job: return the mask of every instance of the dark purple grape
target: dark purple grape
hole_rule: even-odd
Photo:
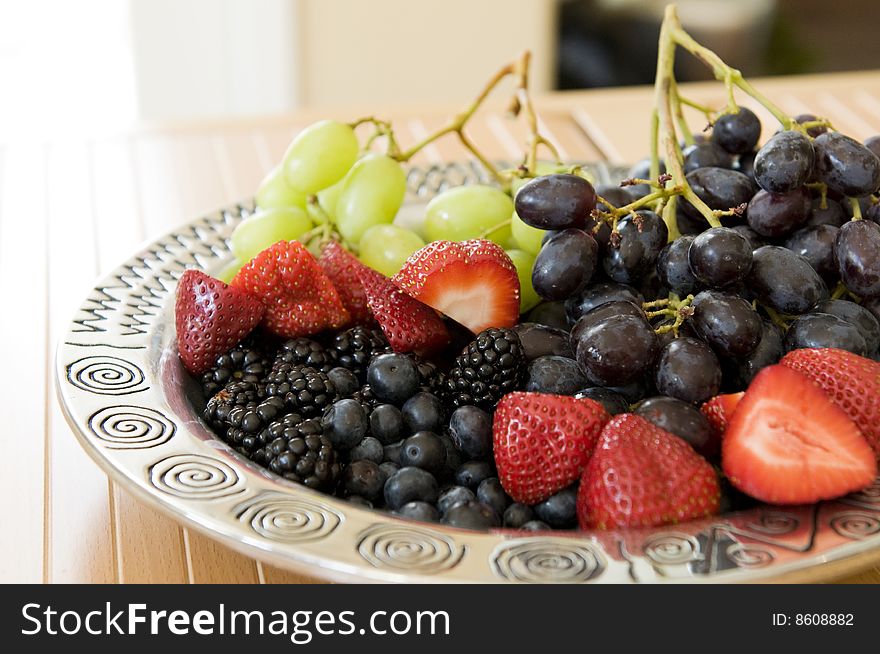
[[[785,242],[785,247],[796,254],[805,258],[816,271],[826,280],[837,278],[837,262],[835,256],[835,244],[839,228],[831,225],[819,225],[814,227],[803,228],[790,235]]]
[[[869,149],[854,139],[837,132],[827,132],[815,138],[814,145],[818,179],[828,185],[828,187],[846,196],[857,197],[869,195],[880,189],[880,158]]]
[[[686,147],[683,152],[683,167],[686,174],[699,168],[708,167],[712,167],[731,168],[733,160],[732,155],[723,148],[717,144],[712,142],[699,143]]]
[[[631,302],[639,307],[645,302],[644,298],[637,290],[630,286],[611,282],[600,282],[591,285],[570,297],[565,303],[565,308],[569,323],[573,324],[582,316],[593,309],[603,304],[618,300]]]
[[[804,113],[796,116],[795,121],[799,124],[804,124],[804,123],[817,121],[818,117],[809,113]],[[807,129],[808,135],[814,138],[827,131],[827,128],[823,126],[814,126]]]
[[[688,260],[688,249],[694,240],[694,236],[682,236],[666,245],[661,251],[656,264],[656,269],[662,283],[680,296],[685,296],[697,292],[700,284],[691,271]]]
[[[585,331],[594,325],[610,317],[621,315],[629,315],[643,320],[647,320],[644,310],[629,301],[623,300],[617,300],[597,306],[578,319],[572,327],[570,334],[570,341],[571,349],[575,351],[582,335]]]
[[[535,359],[530,362],[527,369],[526,379],[523,385],[524,391],[562,395],[573,395],[590,384],[583,376],[576,361],[569,358],[552,355],[547,355]]]
[[[582,333],[576,348],[577,361],[588,378],[593,384],[603,386],[616,386],[630,383],[645,373],[653,364],[659,349],[659,344],[657,336],[645,319],[627,315],[609,317],[593,325]]]
[[[809,218],[811,210],[811,198],[808,190],[804,186],[785,193],[769,193],[763,190],[756,193],[749,203],[747,211],[747,220],[750,227],[759,234],[766,237],[773,238],[784,236],[800,226]]]
[[[515,197],[515,211],[523,222],[536,228],[562,230],[570,228],[584,229],[591,212],[596,206],[596,193],[591,183],[578,175],[568,174],[551,174],[533,179],[520,188]]]
[[[748,355],[732,360],[736,374],[736,380],[739,386],[743,388],[747,387],[760,370],[769,365],[777,363],[784,353],[781,330],[770,321],[763,321],[763,327],[761,339],[756,349]]]
[[[633,215],[628,215],[618,222],[619,242],[615,245],[612,241],[605,251],[602,263],[606,274],[613,280],[619,283],[631,284],[636,282],[655,264],[661,250],[668,241],[668,230],[664,221],[654,211],[640,211]]]
[[[761,303],[784,314],[803,314],[820,301],[828,296],[827,288],[823,280],[806,259],[785,248],[777,246],[765,246],[753,252],[753,263],[751,271],[746,280],[747,285]]]
[[[694,313],[690,321],[697,334],[718,352],[723,355],[733,357],[745,356],[753,352],[758,345],[762,334],[762,321],[749,302],[740,297],[719,291],[707,290],[696,295],[693,302]]]
[[[627,173],[627,178],[642,179],[650,179],[650,171],[651,161],[649,157],[636,163]],[[635,193],[640,197],[650,192],[652,188],[646,184],[640,184],[626,187],[632,192]],[[665,162],[661,160],[659,163],[659,175],[666,172]]]
[[[812,313],[801,316],[792,323],[786,333],[784,344],[786,351],[803,348],[839,348],[864,357],[867,353],[867,346],[864,339],[856,326],[833,315],[824,313]]]
[[[864,145],[872,152],[877,156],[880,157],[880,135],[876,135],[870,137],[864,141]]]
[[[840,278],[850,291],[863,298],[880,297],[880,226],[868,220],[859,220],[846,223],[840,228],[835,246]]]
[[[675,435],[689,443],[698,453],[707,458],[714,458],[719,454],[720,439],[716,436],[704,415],[692,405],[675,398],[663,396],[657,396],[646,399],[636,407],[635,413],[664,430]]]
[[[542,247],[535,261],[532,272],[532,282],[535,292],[545,300],[562,300],[572,295],[589,283],[596,266],[598,255],[598,245],[593,237],[578,229],[565,229],[547,241]]]
[[[747,176],[739,172],[723,168],[708,167],[696,170],[686,175],[687,181],[697,196],[707,204],[710,209],[726,211],[748,203],[756,191],[753,181]],[[701,218],[700,212],[687,202],[680,199],[680,204],[684,205],[685,211],[695,218]]]
[[[744,174],[754,181],[754,163],[757,152],[749,152],[738,157],[734,165],[733,169]]]
[[[524,354],[527,360],[532,360],[541,356],[554,355],[575,358],[570,345],[570,337],[568,331],[530,322],[522,322],[513,328],[519,336]]]
[[[863,211],[863,217],[866,219],[878,224],[880,224],[880,203],[871,203],[869,207]]]
[[[711,139],[726,151],[733,154],[743,154],[752,150],[757,143],[761,132],[761,123],[757,116],[748,108],[740,107],[738,113],[726,113],[719,116],[713,127]]]
[[[753,251],[754,250],[768,244],[768,242],[764,237],[760,235],[747,225],[738,225],[731,228],[747,239]]]
[[[554,302],[541,302],[527,314],[528,321],[536,324],[559,329],[566,330],[570,327],[566,316],[565,303],[559,301]]]
[[[731,228],[721,227],[710,229],[695,237],[688,250],[688,260],[691,271],[696,279],[712,288],[721,288],[740,281],[747,275],[752,264],[752,247],[747,239]]]
[[[635,403],[646,397],[649,393],[653,393],[653,381],[646,376],[640,376],[633,381],[625,385],[608,387],[606,388],[618,394],[631,404]]]
[[[654,379],[657,390],[661,393],[689,403],[702,403],[717,394],[721,386],[722,372],[718,359],[710,347],[698,340],[686,337],[680,337],[674,339],[661,350],[657,362]]]
[[[831,225],[839,228],[848,218],[846,213],[840,203],[830,198],[826,198],[825,208],[822,208],[821,197],[817,198],[813,198],[811,202],[811,210],[809,218],[804,222],[803,227],[807,227],[819,225]]]
[[[597,196],[601,196],[607,203],[597,201],[597,209],[606,211],[626,205],[637,199],[641,195],[632,192],[632,187],[623,187],[608,185],[596,187]],[[597,222],[594,218],[590,217],[584,230],[592,234],[597,241],[602,252],[608,244],[612,229],[610,223],[606,221]]]
[[[868,195],[862,197],[856,198],[862,216],[865,217],[867,213],[871,210],[874,205],[872,198],[873,196]],[[843,198],[838,202],[842,203],[847,219],[850,219],[854,217],[852,201],[850,198]],[[869,215],[868,218],[874,220]]]
[[[868,353],[877,351],[880,346],[880,322],[869,309],[847,300],[837,299],[829,299],[821,302],[814,308],[813,312],[830,314],[854,325],[865,340]]]
[[[709,227],[709,225],[701,215],[692,215],[690,204],[681,199],[676,206],[676,221],[679,233],[683,235],[693,236],[697,235]]]
[[[642,278],[641,282],[638,286],[638,289],[647,300],[654,300],[668,297],[670,290],[663,282],[656,271],[656,267],[653,267],[646,271]]]
[[[809,137],[797,131],[785,130],[772,136],[757,153],[754,166],[756,183],[764,190],[771,193],[786,193],[804,185],[809,179],[813,169],[814,161],[813,145]]]
[[[880,298],[869,298],[862,301],[860,306],[862,306],[872,313],[872,315],[880,321]]]
[[[621,413],[627,413],[630,409],[629,403],[623,396],[616,392],[607,388],[601,387],[591,387],[578,392],[574,397],[580,399],[590,399],[600,403],[610,415],[617,415]]]

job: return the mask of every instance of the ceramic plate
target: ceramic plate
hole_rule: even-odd
[[[231,260],[227,239],[235,225],[253,209],[243,204],[194,221],[154,241],[99,282],[80,306],[57,350],[57,384],[65,415],[84,449],[118,483],[146,503],[248,555],[313,576],[336,580],[403,582],[731,582],[786,579],[812,581],[852,571],[880,560],[880,481],[864,491],[833,502],[803,507],[759,508],[669,527],[623,532],[568,532],[543,535],[502,531],[480,533],[397,519],[383,512],[366,510],[280,479],[238,455],[212,434],[190,402],[200,391],[177,360],[173,310],[176,281],[188,266],[215,273]],[[400,221],[419,220],[425,200],[446,187],[480,180],[480,171],[467,165],[451,165],[409,170],[409,198]],[[621,173],[598,165],[589,167],[600,183],[621,177]]]

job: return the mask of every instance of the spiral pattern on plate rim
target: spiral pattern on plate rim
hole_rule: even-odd
[[[240,521],[247,522],[256,533],[270,540],[287,543],[296,543],[319,540],[328,536],[339,526],[343,518],[341,514],[327,506],[312,500],[274,492],[265,492],[240,505],[235,510],[236,515]]]
[[[675,532],[666,532],[649,536],[643,544],[643,553],[654,562],[661,565],[671,565],[684,564],[696,559],[700,552],[699,542],[694,538],[686,534]]]
[[[454,568],[461,560],[465,553],[465,548],[456,544],[452,539],[441,533],[428,529],[394,524],[384,525],[380,524],[369,528],[360,535],[357,550],[363,558],[375,567],[392,569],[404,572],[427,574],[434,574]]]
[[[519,539],[504,543],[497,548],[491,558],[491,565],[496,575],[509,581],[548,583],[583,583],[596,579],[604,572],[605,566],[604,557],[590,544],[567,539],[540,538],[542,539]]]
[[[772,552],[768,550],[753,546],[747,546],[740,543],[734,543],[727,548],[726,553],[727,557],[740,568],[759,568],[771,564],[775,557]]]
[[[880,518],[866,513],[858,512],[846,512],[834,516],[830,521],[831,527],[840,535],[850,539],[857,540],[880,533]]]
[[[170,456],[153,464],[149,470],[149,479],[156,488],[164,493],[187,499],[204,500],[216,499],[244,492],[244,483],[238,472],[228,464],[220,460],[201,455],[191,454]]]
[[[800,520],[793,515],[779,511],[767,510],[762,510],[759,515],[756,521],[748,523],[747,527],[754,531],[769,535],[780,535],[790,533],[796,530],[800,524]]]
[[[103,442],[108,449],[146,449],[163,444],[172,438],[176,430],[176,425],[162,413],[150,408],[126,405],[106,407],[94,413],[89,419],[88,425],[97,438]]]
[[[143,371],[136,365],[130,361],[116,357],[103,355],[96,355],[80,359],[68,365],[67,372],[70,383],[80,389],[99,394],[108,395],[122,395],[140,392],[150,387],[146,385]]]

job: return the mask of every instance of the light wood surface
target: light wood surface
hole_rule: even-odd
[[[144,126],[121,134],[99,135],[40,143],[11,140],[0,143],[0,295],[6,308],[0,321],[3,365],[0,387],[4,417],[0,440],[4,458],[0,489],[0,582],[91,582],[290,583],[311,581],[239,555],[145,507],[108,480],[77,445],[56,403],[52,362],[55,344],[95,278],[127,257],[142,242],[195,217],[252,194],[262,176],[277,162],[295,131],[316,117],[330,115],[351,119],[366,112],[351,109],[223,122]],[[548,95],[537,100],[546,127],[567,159],[633,162],[646,154],[651,89],[637,88]],[[829,117],[836,126],[860,140],[880,131],[880,72],[758,81],[758,86],[792,114],[808,110]],[[492,158],[519,158],[523,127],[507,120],[498,106],[478,115],[470,132]],[[392,118],[404,145],[426,134],[456,108],[413,108],[374,113]],[[464,158],[464,152],[450,139],[427,148],[414,163],[427,163]],[[694,99],[721,107],[725,97],[720,86],[700,84],[686,89]],[[880,569],[876,568],[845,577],[841,582],[880,583]],[[767,131],[775,128],[765,111],[760,112]],[[699,118],[691,115],[695,129],[701,127]]]

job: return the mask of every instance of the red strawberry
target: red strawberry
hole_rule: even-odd
[[[738,393],[718,395],[705,402],[701,407],[700,410],[707,419],[714,432],[719,435],[725,432],[729,423],[730,418],[744,394],[744,392],[738,392]]]
[[[445,324],[435,311],[402,291],[391,280],[380,273],[366,266],[362,266],[358,270],[358,278],[364,290],[369,308],[382,329],[393,350],[397,352],[413,352],[425,356],[444,347],[450,342],[450,336]]]
[[[515,266],[500,246],[487,240],[476,239],[462,242],[435,241],[411,255],[392,280],[409,294],[460,323],[476,334],[490,327],[511,327],[519,320],[520,286]]]
[[[230,284],[259,298],[266,307],[264,322],[267,329],[285,338],[291,338],[310,335],[332,328],[339,328],[348,322],[349,316],[336,290],[315,259],[302,244],[296,241],[281,241],[264,250],[240,269]]]
[[[210,369],[218,357],[239,343],[262,319],[265,309],[260,301],[245,292],[211,277],[200,271],[191,269],[184,272],[178,284],[175,309],[176,330],[179,355],[186,369],[193,374],[198,375]]]
[[[593,452],[598,435],[610,417],[600,403],[587,399],[577,399],[572,397],[528,392],[513,392],[504,396],[497,405],[493,423],[494,455],[499,478],[504,489],[515,501],[527,504],[534,504],[544,500],[577,480]]]
[[[582,476],[577,502],[579,524],[583,528],[650,527],[708,516],[718,512],[720,500],[719,483],[713,467],[680,438],[633,414],[622,414],[613,418],[603,429],[594,453]]]
[[[846,413],[849,417],[860,429],[874,451],[876,457],[880,462],[880,363],[859,356],[843,350],[831,348],[801,349],[790,352],[780,362],[807,377],[821,388],[829,399]]]
[[[331,241],[323,250],[318,262],[335,287],[343,304],[349,313],[353,324],[366,324],[372,322],[372,315],[368,307],[363,287],[358,278],[357,272],[363,265],[350,253],[337,242]]]
[[[877,466],[872,450],[856,425],[807,378],[784,365],[773,365],[764,369],[755,377],[732,417],[722,444],[722,467],[725,474],[736,488],[752,497],[773,504],[799,504],[834,498],[868,486],[877,475]]]

